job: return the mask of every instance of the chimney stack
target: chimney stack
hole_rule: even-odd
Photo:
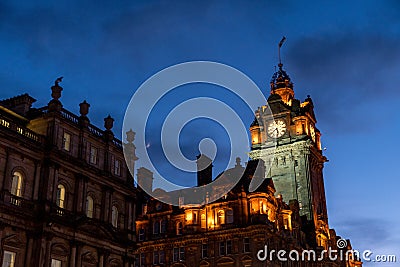
[[[149,170],[143,167],[142,167],[137,170],[137,179],[138,187],[148,193],[153,191],[153,173]]]
[[[212,182],[212,169],[213,165],[212,164],[212,160],[205,155],[201,154],[197,156],[197,185],[200,186],[206,185]]]

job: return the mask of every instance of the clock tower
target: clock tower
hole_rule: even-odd
[[[265,178],[272,178],[276,189],[276,195],[281,195],[286,203],[293,199],[297,199],[300,205],[300,214],[303,218],[303,228],[308,234],[309,241],[318,246],[327,247],[329,239],[329,231],[323,175],[323,167],[327,159],[323,154],[321,149],[320,132],[316,126],[317,121],[314,112],[313,102],[309,95],[304,101],[296,100],[293,88],[293,84],[289,76],[283,68],[283,64],[279,63],[279,69],[273,74],[270,84],[270,95],[268,99],[268,105],[264,105],[255,111],[255,119],[250,128],[252,142],[250,155],[251,159],[262,159],[271,167],[266,169]]]

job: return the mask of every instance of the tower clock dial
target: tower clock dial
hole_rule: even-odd
[[[273,138],[278,138],[284,135],[286,131],[286,124],[284,120],[280,119],[279,120],[275,120],[269,123],[268,126],[267,131],[269,136]]]
[[[310,135],[314,143],[315,141],[315,136],[316,138],[315,129],[314,127],[311,123],[310,125]]]

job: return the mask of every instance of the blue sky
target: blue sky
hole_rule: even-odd
[[[50,98],[50,86],[58,76],[64,76],[62,102],[67,109],[77,112],[79,103],[85,99],[92,105],[89,116],[94,125],[102,126],[104,117],[110,113],[116,120],[115,133],[119,136],[125,109],[133,92],[148,78],[165,67],[192,60],[209,60],[228,64],[247,74],[268,95],[269,80],[277,63],[277,44],[284,34],[287,38],[282,53],[284,66],[295,85],[296,96],[303,100],[309,93],[313,98],[326,156],[331,160],[325,165],[325,178],[330,224],[339,234],[352,239],[352,243],[359,249],[370,249],[377,253],[400,253],[400,214],[398,195],[400,184],[400,173],[398,169],[398,135],[400,127],[398,106],[400,75],[400,4],[396,1],[268,1],[239,2],[235,1],[116,1],[100,4],[94,1],[1,1],[0,6],[0,99],[27,92],[38,99],[36,106],[46,105]],[[199,138],[209,135],[217,139],[216,143],[225,148],[224,133],[219,130],[204,132],[201,121],[188,126],[187,133],[196,133],[195,138],[181,137],[189,157],[194,155]],[[214,92],[208,87],[188,86],[187,93],[205,94]],[[243,118],[251,120],[251,116],[245,114]],[[177,102],[179,98],[170,97]]]

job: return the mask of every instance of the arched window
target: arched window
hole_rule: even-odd
[[[111,216],[112,218],[111,219],[113,227],[117,228],[118,226],[118,209],[114,204],[112,207],[112,216]]]
[[[65,208],[65,188],[62,184],[58,184],[57,189],[57,203],[56,201],[57,206],[61,208]]]
[[[19,172],[14,172],[13,174],[11,186],[11,194],[18,197],[21,197],[22,193],[22,181],[23,177],[21,173]]]
[[[177,225],[176,230],[176,234],[178,235],[182,235],[183,233],[183,226],[182,222],[178,222]]]
[[[93,218],[94,210],[94,201],[92,197],[91,196],[87,196],[86,201],[86,216],[89,218]]]
[[[203,212],[203,214],[201,214],[201,228],[206,228],[206,216]]]
[[[230,224],[233,223],[234,219],[233,214],[233,210],[227,210],[226,223]]]
[[[154,222],[153,227],[153,234],[157,235],[158,234],[160,233],[160,223],[158,220]]]
[[[163,233],[166,233],[167,231],[167,220],[165,219],[164,218],[161,222],[161,231],[159,232]]]
[[[225,212],[223,210],[219,210],[217,214],[217,224],[220,225],[225,223]]]

